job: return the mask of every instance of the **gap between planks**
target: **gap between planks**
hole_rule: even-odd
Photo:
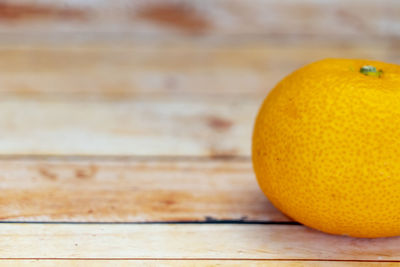
[[[181,156],[177,155],[104,155],[74,155],[70,154],[60,155],[55,154],[55,155],[50,154],[46,155],[42,154],[0,154],[0,161],[36,161],[59,162],[68,161],[80,162],[78,161],[87,162],[127,162],[132,161],[141,162],[145,161],[170,162],[178,161],[189,162],[207,162],[214,161],[247,162],[245,161],[251,162],[251,156],[224,155],[218,156],[195,156],[187,155]]]

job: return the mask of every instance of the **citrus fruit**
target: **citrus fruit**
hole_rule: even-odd
[[[400,235],[400,66],[376,61],[353,59],[326,59],[305,66],[294,72],[277,84],[264,101],[256,119],[253,135],[252,150],[253,165],[257,179],[262,190],[273,204],[284,213],[298,222],[324,232],[359,237],[384,237]]]

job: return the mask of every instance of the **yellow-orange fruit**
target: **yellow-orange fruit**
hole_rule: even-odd
[[[253,136],[252,151],[253,166],[261,189],[275,206],[290,217],[303,224],[328,233],[364,237],[383,237],[400,235],[400,66],[376,61],[348,59],[325,59],[303,67],[283,79],[269,94],[263,103],[256,120]]]

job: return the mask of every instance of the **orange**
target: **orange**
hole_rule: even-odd
[[[275,206],[288,216],[305,225],[328,233],[361,237],[384,237],[400,235],[400,66],[376,61],[352,59],[326,59],[305,66],[286,77],[272,90],[264,101],[256,119],[253,136],[252,155],[254,170],[261,189]]]

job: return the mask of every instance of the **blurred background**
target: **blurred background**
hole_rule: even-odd
[[[316,60],[328,57],[361,58],[400,63],[400,2],[393,0],[374,1],[370,0],[247,0],[185,0],[135,0],[2,0],[0,4],[0,155],[111,155],[217,157],[249,157],[253,121],[261,101],[279,80],[300,66]]]

